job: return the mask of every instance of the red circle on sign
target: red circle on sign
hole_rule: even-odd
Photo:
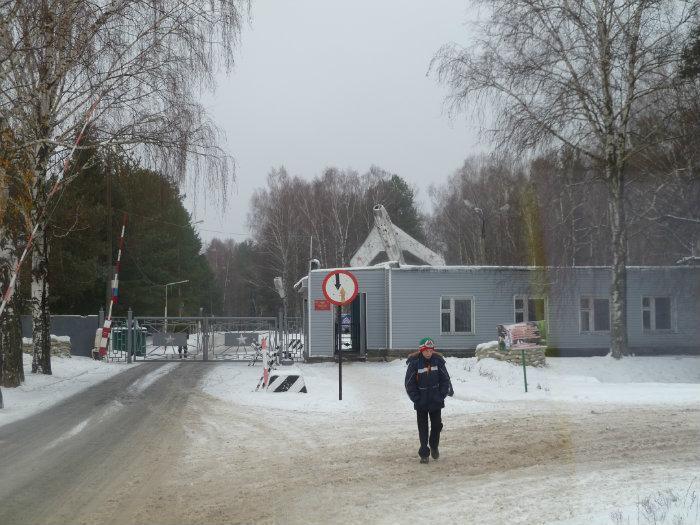
[[[355,276],[350,272],[345,270],[335,270],[327,275],[324,279],[322,285],[322,291],[327,300],[333,304],[337,306],[342,306],[351,303],[355,299],[358,294],[359,289],[359,285],[357,280]],[[345,274],[353,281],[354,285],[354,291],[350,298],[345,300],[344,302],[337,301],[330,297],[326,292],[326,285],[329,280],[337,274]]]

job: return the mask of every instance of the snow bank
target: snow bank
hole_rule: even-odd
[[[4,400],[5,408],[0,410],[0,426],[37,413],[87,388],[135,365],[129,365],[103,362],[84,357],[61,358],[53,356],[51,362],[53,375],[31,374],[32,355],[24,354],[25,382],[18,388],[3,388],[2,393]]]
[[[53,335],[54,334],[50,335],[50,340],[53,341],[60,342],[69,343],[72,341],[71,340],[70,336],[61,336]],[[25,344],[29,345],[33,344],[33,338],[29,337],[23,337],[22,340],[23,344]]]
[[[696,357],[628,357],[618,360],[608,357],[562,358],[547,358],[548,367],[542,368],[527,367],[528,394],[524,392],[523,367],[487,358],[477,362],[475,358],[466,359],[448,358],[447,362],[453,381],[455,398],[485,402],[525,400],[541,400],[621,404],[696,404],[700,399],[700,358]]]
[[[466,413],[505,409],[508,402],[534,402],[533,407],[549,402],[608,404],[698,404],[700,397],[700,357],[628,357],[618,361],[610,357],[590,357],[586,358],[548,358],[549,365],[544,368],[527,367],[528,393],[524,392],[522,367],[491,359],[477,362],[475,358],[447,358],[447,366],[452,378],[455,396],[447,400],[446,413]],[[405,360],[396,360],[388,363],[348,363],[343,365],[343,401],[338,401],[338,364],[330,363],[297,365],[307,385],[308,394],[274,393],[254,390],[261,374],[261,368],[239,363],[225,363],[211,369],[202,384],[203,390],[214,396],[237,404],[313,414],[318,413],[395,412],[413,407],[404,392]]]

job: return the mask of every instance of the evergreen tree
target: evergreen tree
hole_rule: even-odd
[[[169,315],[193,315],[209,303],[212,275],[202,251],[202,244],[191,223],[189,214],[184,207],[177,185],[156,172],[140,168],[120,155],[111,155],[90,158],[80,177],[67,187],[52,222],[53,232],[51,240],[52,264],[50,279],[53,295],[52,312],[59,314],[93,314],[108,303],[124,213],[128,216],[119,282],[119,299],[113,310],[114,315],[125,315],[129,306],[138,315],[161,315],[164,303],[164,283],[185,280],[190,282],[169,289]]]

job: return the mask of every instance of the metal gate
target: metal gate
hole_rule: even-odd
[[[283,349],[281,358],[296,361],[301,361],[304,359],[305,339],[303,318],[299,317],[288,317],[283,321],[282,340],[282,347]]]
[[[128,319],[113,326],[109,355],[111,361],[125,361],[129,351],[135,361],[167,361],[178,360],[201,361],[254,361],[260,358],[263,346],[272,349],[277,348],[283,337],[278,328],[277,318],[255,317],[172,317],[132,317],[130,324]]]

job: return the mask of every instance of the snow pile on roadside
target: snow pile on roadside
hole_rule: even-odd
[[[65,343],[71,343],[71,340],[70,336],[63,336],[53,335],[54,334],[50,335],[50,340],[53,341]],[[23,337],[22,340],[23,344],[29,345],[33,344],[33,338],[29,337]]]
[[[18,388],[3,388],[2,392],[5,408],[0,410],[0,426],[31,415],[47,408],[85,389],[135,365],[128,365],[98,361],[85,357],[62,358],[54,356],[51,361],[53,375],[31,374],[32,355],[24,354],[25,382]]]
[[[338,366],[332,363],[306,364],[301,363],[294,366],[304,378],[308,393],[274,393],[255,389],[262,373],[261,366],[249,366],[245,363],[223,363],[211,369],[201,384],[204,391],[221,399],[248,406],[257,406],[310,413],[324,413],[336,411],[340,407],[345,411],[358,411],[366,408],[363,402],[362,381],[359,376],[363,373],[362,364],[347,364],[343,366],[343,401],[338,401]],[[288,372],[288,367],[280,367],[281,372]],[[367,387],[377,391],[377,385]],[[386,385],[381,390],[388,390],[390,386]],[[377,379],[371,374],[369,381]]]
[[[527,367],[528,394],[524,392],[523,367],[487,358],[477,362],[475,358],[463,359],[447,358],[448,368],[452,376],[456,398],[483,401],[544,400],[575,402],[634,404],[698,403],[700,399],[700,357],[655,356],[651,357],[628,357],[618,360],[608,357],[562,358],[547,358],[548,366],[543,368]]]
[[[507,402],[549,401],[577,403],[626,404],[697,404],[700,399],[700,357],[628,357],[618,361],[608,357],[548,358],[549,367],[541,368],[527,367],[528,393],[524,393],[523,368],[490,358],[477,362],[475,358],[447,358],[447,367],[451,375],[455,394],[447,403],[447,413],[468,413],[507,408]],[[343,365],[343,401],[338,401],[338,364],[330,363],[297,365],[306,383],[308,393],[274,393],[254,390],[261,374],[261,368],[239,363],[226,363],[211,369],[201,385],[204,391],[216,397],[237,404],[313,414],[318,413],[393,412],[413,407],[404,392],[405,361],[401,359],[386,363],[348,363]]]

